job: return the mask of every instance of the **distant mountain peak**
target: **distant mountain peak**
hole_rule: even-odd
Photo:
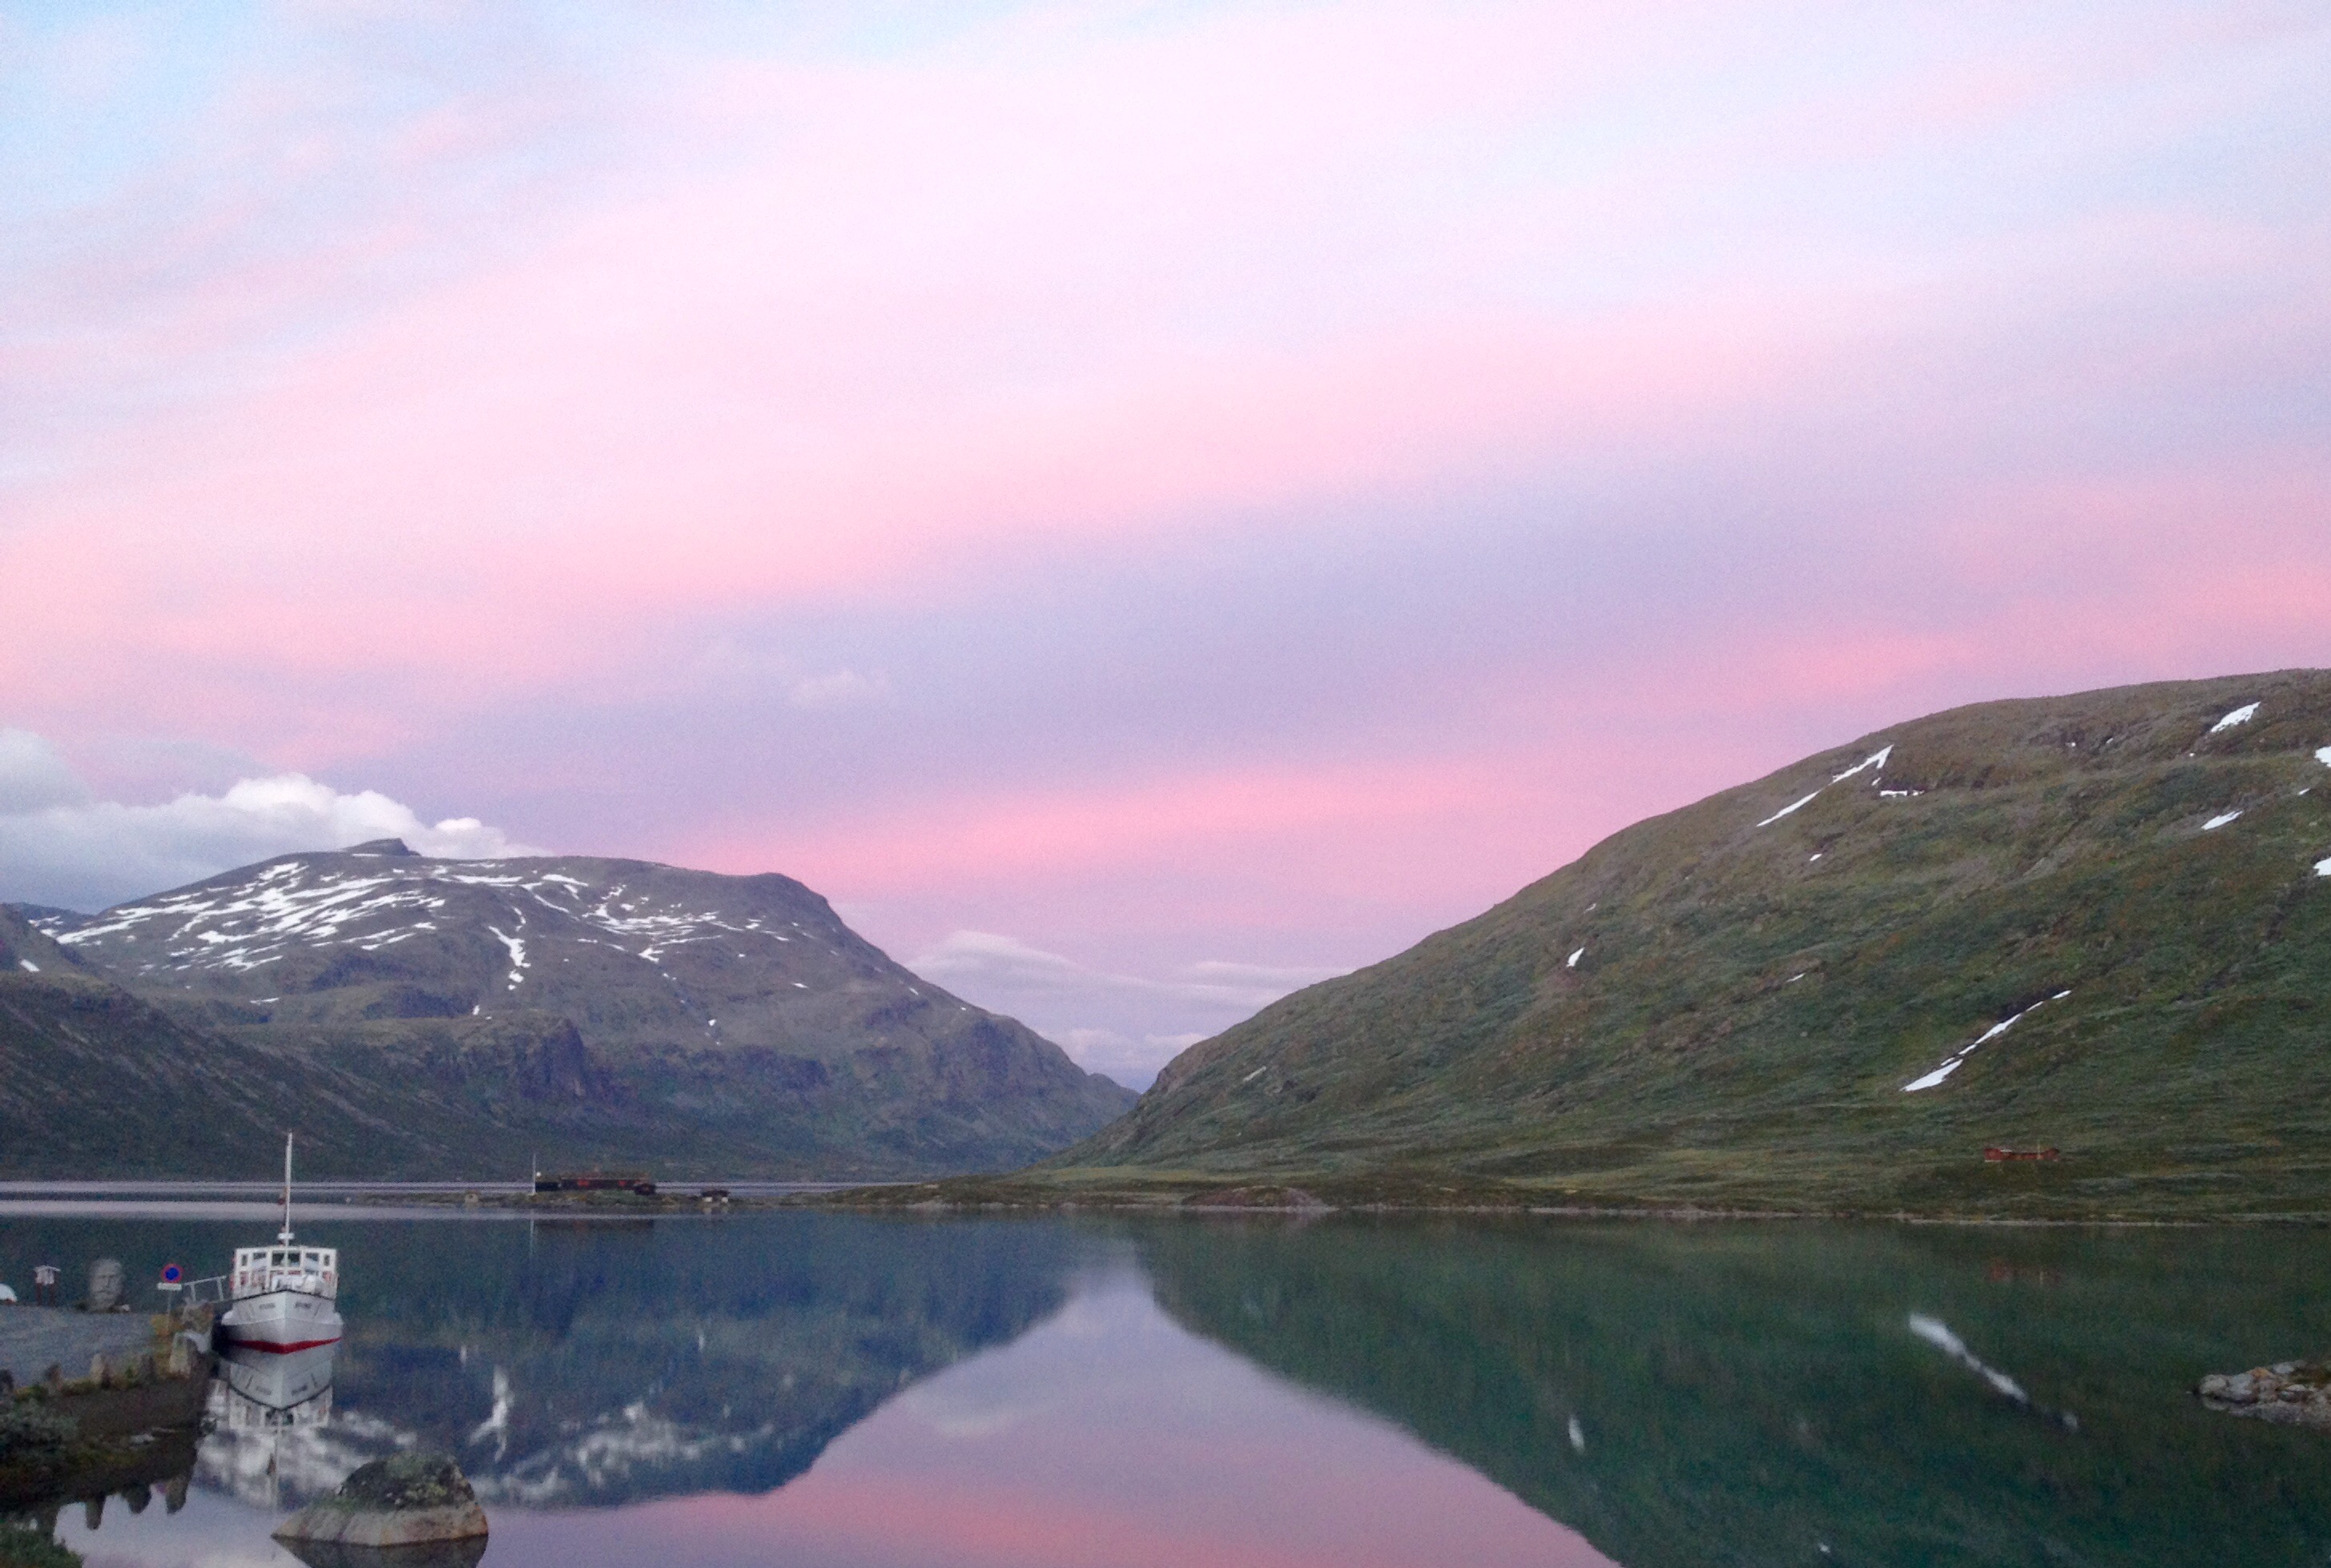
[[[1131,1092],[1079,1068],[1052,1042],[924,982],[853,932],[813,890],[783,875],[732,876],[633,860],[576,856],[474,860],[424,857],[394,838],[340,851],[284,855],[89,916],[48,910],[25,924],[43,949],[18,956],[26,981],[64,961],[124,986],[188,1029],[215,1031],[420,1101],[365,1115],[417,1128],[448,1127],[447,1110],[540,1137],[542,1153],[671,1164],[725,1174],[899,1174],[1020,1164],[1091,1132],[1132,1103]],[[344,1159],[319,1146],[320,1169],[380,1174],[383,1153],[352,1141]],[[471,1169],[478,1136],[430,1131],[450,1173]],[[0,1144],[13,1136],[0,1104]]]
[[[351,846],[340,852],[352,855],[391,857],[416,857],[416,853],[400,838],[392,837],[370,841]]]

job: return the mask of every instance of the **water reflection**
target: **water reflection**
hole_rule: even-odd
[[[395,1447],[398,1435],[393,1427],[360,1417],[334,1423],[333,1386],[338,1345],[327,1345],[280,1354],[230,1345],[220,1351],[205,1414],[206,1433],[196,1465],[199,1483],[271,1513],[331,1492],[358,1463]]]
[[[329,1420],[337,1343],[283,1354],[269,1353],[231,1344],[221,1350],[216,1369],[217,1393],[210,1404],[213,1425],[230,1431],[274,1431],[288,1428],[320,1426]]]
[[[1635,1568],[1718,1563],[2321,1562],[2331,1550],[2331,1445],[2312,1434],[2258,1434],[2203,1411],[2188,1392],[2202,1372],[2331,1339],[2314,1289],[2331,1252],[2317,1231],[2024,1233],[1779,1226],[1721,1228],[1373,1225],[1347,1221],[1300,1230],[1256,1224],[1156,1226],[1141,1243],[1161,1303],[1180,1323],[1296,1381],[1396,1421]]]
[[[1062,1227],[875,1223],[806,1217],[771,1224],[704,1222],[656,1226],[409,1226],[368,1239],[361,1293],[352,1285],[338,1380],[344,1405],[395,1430],[391,1441],[414,1441],[456,1452],[483,1500],[535,1506],[617,1504],[678,1493],[768,1491],[801,1473],[835,1437],[909,1384],[982,1348],[1007,1341],[1058,1308],[1080,1240]]]
[[[1719,1563],[2323,1562],[2331,1553],[2331,1440],[2204,1412],[2188,1392],[2202,1374],[2319,1351],[2331,1338],[2317,1286],[2331,1264],[2331,1235],[2316,1231],[1981,1231],[1929,1228],[1167,1220],[908,1221],[785,1215],[636,1226],[352,1222],[328,1226],[349,1263],[338,1351],[224,1362],[195,1472],[198,1491],[233,1506],[173,1527],[237,1534],[234,1552],[138,1546],[149,1519],[106,1523],[119,1561],[284,1561],[263,1544],[266,1520],[330,1488],[361,1462],[414,1445],[455,1452],[494,1516],[493,1563],[572,1565],[661,1556],[678,1568],[785,1555],[831,1563],[1431,1562],[1461,1535],[1470,1561]],[[200,1251],[200,1237],[111,1226],[103,1247],[129,1262]],[[67,1257],[88,1237],[39,1239]]]

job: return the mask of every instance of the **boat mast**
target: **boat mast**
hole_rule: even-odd
[[[293,1135],[287,1131],[282,1197],[283,1208],[283,1226],[279,1234],[279,1242],[288,1244],[294,1240],[290,1220],[290,1204]]]

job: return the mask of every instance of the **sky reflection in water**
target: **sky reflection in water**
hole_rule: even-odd
[[[1011,1346],[984,1354],[912,1389],[834,1443],[806,1476],[765,1497],[705,1496],[624,1508],[611,1518],[568,1513],[497,1517],[494,1563],[531,1564],[650,1561],[677,1545],[692,1565],[790,1563],[906,1568],[947,1564],[1602,1564],[1608,1561],[1574,1534],[1389,1424],[1294,1389],[1179,1328],[1160,1314],[1138,1272],[1125,1267],[1083,1280],[1061,1313]]]

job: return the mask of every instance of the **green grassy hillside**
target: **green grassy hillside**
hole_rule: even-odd
[[[1620,833],[1496,908],[1370,969],[1303,991],[1175,1060],[1130,1115],[1041,1169],[1039,1182],[1077,1188],[1280,1181],[1340,1195],[1980,1213],[2184,1215],[2331,1210],[2331,672],[2296,671],[1979,705],[1897,726]],[[2060,1148],[2060,1161],[2002,1165],[1982,1158],[1988,1145]]]

